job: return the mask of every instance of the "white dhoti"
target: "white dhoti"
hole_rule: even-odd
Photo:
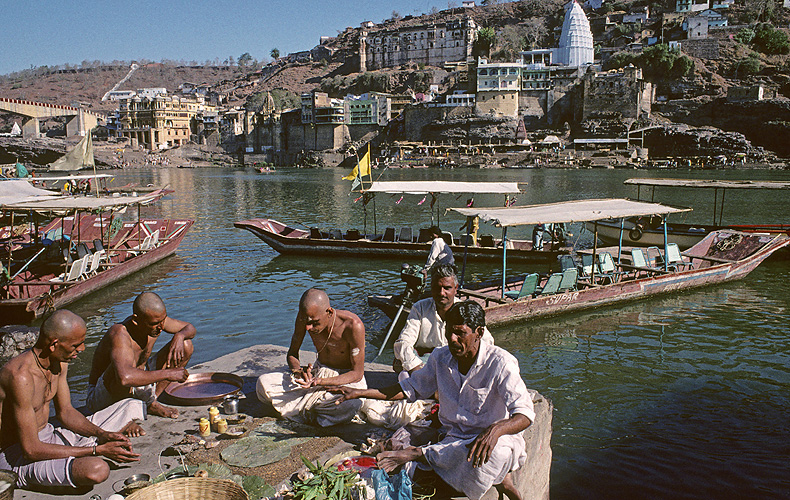
[[[472,500],[478,500],[493,486],[502,483],[506,474],[519,468],[525,463],[526,457],[525,444],[521,434],[501,436],[493,450],[488,462],[479,467],[474,468],[467,458],[471,444],[474,440],[448,436],[438,443],[423,447],[423,452],[426,460],[431,467],[445,482],[458,491],[462,492]]]
[[[282,417],[299,422],[320,426],[330,426],[349,422],[357,415],[362,404],[361,400],[349,400],[338,405],[334,403],[342,396],[328,392],[320,387],[304,388],[297,383],[292,373],[288,369],[264,374],[259,377],[256,386],[256,393],[259,401],[271,403],[274,408]],[[350,370],[340,371],[317,364],[313,368],[313,376],[320,378],[335,377]],[[361,381],[345,386],[357,389],[367,389],[364,375]]]

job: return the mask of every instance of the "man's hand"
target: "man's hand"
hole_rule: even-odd
[[[363,391],[359,389],[355,389],[350,387],[344,386],[330,386],[325,389],[331,393],[341,395],[341,397],[336,400],[334,404],[338,405],[345,401],[353,399],[357,399],[361,397]]]
[[[183,335],[175,334],[172,340],[170,350],[169,350],[167,359],[164,366],[165,368],[176,367],[185,359],[186,355]]]
[[[299,385],[305,388],[313,386],[314,378],[312,372],[312,365],[310,362],[306,367],[295,373],[295,382]]]
[[[184,368],[177,368],[168,370],[168,375],[166,379],[172,382],[185,382],[189,375],[188,371]]]
[[[467,457],[467,461],[472,463],[473,467],[479,467],[488,462],[501,434],[498,423],[495,423],[490,426],[474,440],[470,447],[469,453]]]
[[[127,436],[119,432],[110,432],[102,430],[102,432],[96,435],[98,444],[102,444],[113,441],[123,442],[131,446],[131,443]]]
[[[133,452],[131,444],[121,441],[108,441],[108,442],[98,445],[96,449],[97,454],[105,457],[117,462],[124,463],[138,461],[140,456],[140,455]]]

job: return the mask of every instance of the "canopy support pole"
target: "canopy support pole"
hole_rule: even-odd
[[[373,212],[374,230],[374,234],[377,234],[377,226],[376,207],[376,202],[375,193],[372,200],[373,202]]]
[[[713,225],[716,225],[717,216],[718,196],[718,188],[714,188],[714,196],[713,217]]]
[[[719,218],[718,223],[717,225],[721,226],[722,224],[724,207],[725,205],[725,200],[726,188],[722,190],[722,195],[720,207],[719,212]]]
[[[622,249],[623,245],[624,225],[624,220],[622,217],[620,220],[620,231],[619,238],[618,255],[618,259],[617,261],[618,267],[621,263]]]
[[[668,232],[667,228],[666,215],[663,215],[662,218],[663,225],[664,241],[664,259],[663,257],[664,265],[664,271],[668,273],[668,260],[667,256],[668,238]]]
[[[502,235],[503,252],[502,271],[502,299],[505,299],[505,294],[507,270],[506,266],[507,244],[507,226],[504,225]]]
[[[594,242],[592,258],[591,279],[591,284],[595,284],[595,278],[596,262],[598,243],[598,232],[597,221],[594,221]]]
[[[12,258],[13,250],[13,244],[12,239],[9,239],[9,251],[8,260],[7,271],[10,275],[11,269]],[[10,230],[11,228],[10,236],[13,237],[14,230],[14,226],[15,212],[11,210],[11,221]]]
[[[469,216],[467,218],[467,228],[464,249],[464,256],[463,261],[462,272],[460,281],[459,286],[463,287],[465,272],[467,261],[468,248],[469,244],[471,225],[473,217]]]

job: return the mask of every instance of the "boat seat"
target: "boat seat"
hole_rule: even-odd
[[[66,264],[71,264],[73,261],[70,251],[68,247],[69,246],[63,246],[62,251],[63,259]]]
[[[80,243],[76,245],[76,250],[78,259],[81,259],[92,254],[85,243]]]
[[[310,238],[313,239],[321,239],[324,237],[323,236],[320,230],[316,227],[311,227],[310,230]]]
[[[578,269],[579,273],[578,273],[580,277],[588,278],[592,276],[593,272],[593,256],[590,254],[582,254],[581,259],[581,264]],[[600,274],[600,270],[599,266],[595,263],[595,274],[598,275]]]
[[[565,270],[570,269],[577,269],[577,264],[575,260],[572,255],[567,254],[559,255],[557,258],[560,266],[560,270],[564,272]]]
[[[647,247],[647,267],[656,268],[663,268],[663,257],[659,248],[655,246]]]
[[[398,241],[403,242],[413,242],[413,232],[411,227],[403,227],[400,231],[399,238],[398,236]]]
[[[527,296],[531,297],[536,291],[539,279],[539,275],[536,272],[526,275],[519,291],[505,291],[504,296],[513,300],[518,300]]]
[[[101,239],[94,239],[93,242],[94,248],[94,252],[104,251],[105,249],[103,243]]]
[[[342,232],[338,229],[331,229],[329,232],[329,238],[335,240],[342,240],[343,238]]]
[[[598,262],[601,273],[600,274],[601,280],[605,280],[611,283],[618,281],[621,273],[618,272],[612,257],[608,252],[603,252],[598,254]]]
[[[550,295],[558,293],[560,285],[562,281],[563,273],[555,273],[550,275],[543,287],[539,290],[539,295]]]
[[[681,254],[679,247],[676,243],[668,243],[666,249],[668,269],[676,271],[686,268],[692,264],[684,260]]]
[[[104,261],[106,257],[106,253],[103,249],[99,251],[94,253],[90,258],[90,264],[86,272],[87,275],[90,276],[97,274],[103,261]]]
[[[479,246],[484,247],[488,247],[492,248],[496,246],[493,235],[489,234],[483,234],[481,235],[480,235],[478,240],[479,244]]]
[[[575,290],[577,287],[578,270],[574,267],[566,269],[562,271],[562,278],[558,288],[558,293],[562,293],[568,291]]]
[[[50,282],[66,282],[77,281],[85,272],[87,268],[88,263],[87,258],[82,258],[77,260],[73,261],[67,273],[61,274],[60,276],[50,279]]]
[[[346,240],[358,240],[362,237],[358,229],[349,229],[346,234],[345,237]]]
[[[423,243],[430,242],[432,238],[430,237],[432,236],[429,229],[427,228],[420,228],[419,230],[418,239],[417,243]]]
[[[454,240],[452,233],[444,231],[442,233],[442,238],[448,245],[452,245],[454,244],[453,240]]]
[[[382,241],[389,242],[394,242],[395,240],[395,228],[393,227],[387,227],[382,238]]]

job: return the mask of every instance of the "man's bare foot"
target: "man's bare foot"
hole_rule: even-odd
[[[512,473],[507,473],[500,484],[495,486],[497,490],[500,494],[504,494],[509,500],[522,500],[520,493],[513,482]]]
[[[148,405],[148,413],[159,416],[173,419],[177,418],[179,414],[178,410],[173,408],[167,407],[163,405],[157,401],[155,401]]]
[[[411,461],[419,460],[423,457],[422,448],[410,447],[405,449],[393,451],[386,451],[378,454],[376,458],[378,467],[382,469],[386,472],[391,472],[399,466]]]
[[[132,421],[122,428],[120,432],[128,437],[138,437],[146,434],[143,428],[135,421]]]

